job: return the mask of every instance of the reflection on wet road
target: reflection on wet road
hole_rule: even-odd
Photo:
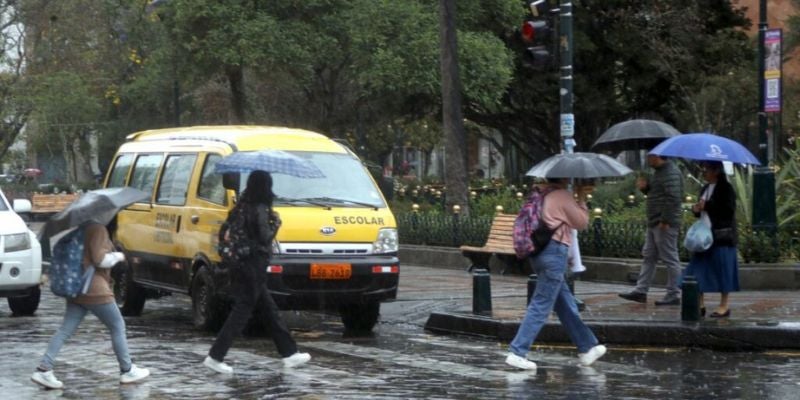
[[[345,334],[337,316],[318,313],[284,312],[302,351],[308,351],[314,356],[310,364],[294,370],[283,369],[270,338],[249,336],[236,342],[227,359],[237,370],[231,378],[211,373],[200,364],[213,339],[211,334],[192,329],[188,297],[176,296],[149,301],[142,318],[126,318],[133,361],[152,370],[152,376],[140,384],[122,386],[118,385],[117,366],[105,328],[93,317],[88,317],[75,336],[67,343],[59,357],[55,373],[67,385],[63,391],[42,391],[29,380],[49,338],[61,321],[63,301],[44,290],[42,306],[35,317],[10,317],[6,304],[0,304],[0,399],[96,398],[123,399],[293,398],[456,399],[476,398],[555,399],[642,399],[665,398],[778,399],[800,398],[800,353],[721,353],[703,350],[613,347],[594,367],[578,367],[574,347],[536,347],[529,356],[540,366],[534,374],[511,370],[503,362],[507,344],[470,338],[431,335],[421,329],[428,314],[448,300],[403,300],[383,305],[381,322],[372,336],[355,338]]]

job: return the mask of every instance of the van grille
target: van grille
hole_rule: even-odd
[[[330,243],[308,242],[304,243],[300,242],[291,242],[287,243],[278,243],[279,254],[296,255],[336,255],[340,256],[349,255],[365,255],[372,254],[372,243]]]

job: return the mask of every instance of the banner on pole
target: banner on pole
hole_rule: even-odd
[[[764,112],[781,112],[781,79],[782,57],[782,29],[770,29],[765,32],[764,41],[764,45],[765,51],[763,84],[765,89],[765,94],[763,108]]]

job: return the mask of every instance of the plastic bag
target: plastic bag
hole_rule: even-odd
[[[686,234],[684,240],[684,247],[691,252],[697,253],[705,251],[709,249],[713,242],[713,236],[709,225],[701,219],[691,225]]]

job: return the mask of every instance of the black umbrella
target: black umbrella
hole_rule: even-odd
[[[89,221],[97,222],[104,225],[110,222],[115,215],[122,209],[132,204],[150,198],[149,194],[140,190],[129,187],[115,187],[102,189],[86,192],[63,210],[50,218],[42,229],[41,238],[48,238],[58,233],[80,225]]]
[[[671,137],[681,135],[679,131],[667,123],[653,120],[641,119],[635,119],[616,124],[611,127],[602,134],[591,147],[596,151],[608,151],[617,152],[625,150],[650,150],[664,140]]]
[[[546,178],[569,178],[590,179],[608,177],[621,177],[634,171],[612,158],[602,154],[581,152],[556,155],[548,158],[537,164],[526,173],[527,176]]]

